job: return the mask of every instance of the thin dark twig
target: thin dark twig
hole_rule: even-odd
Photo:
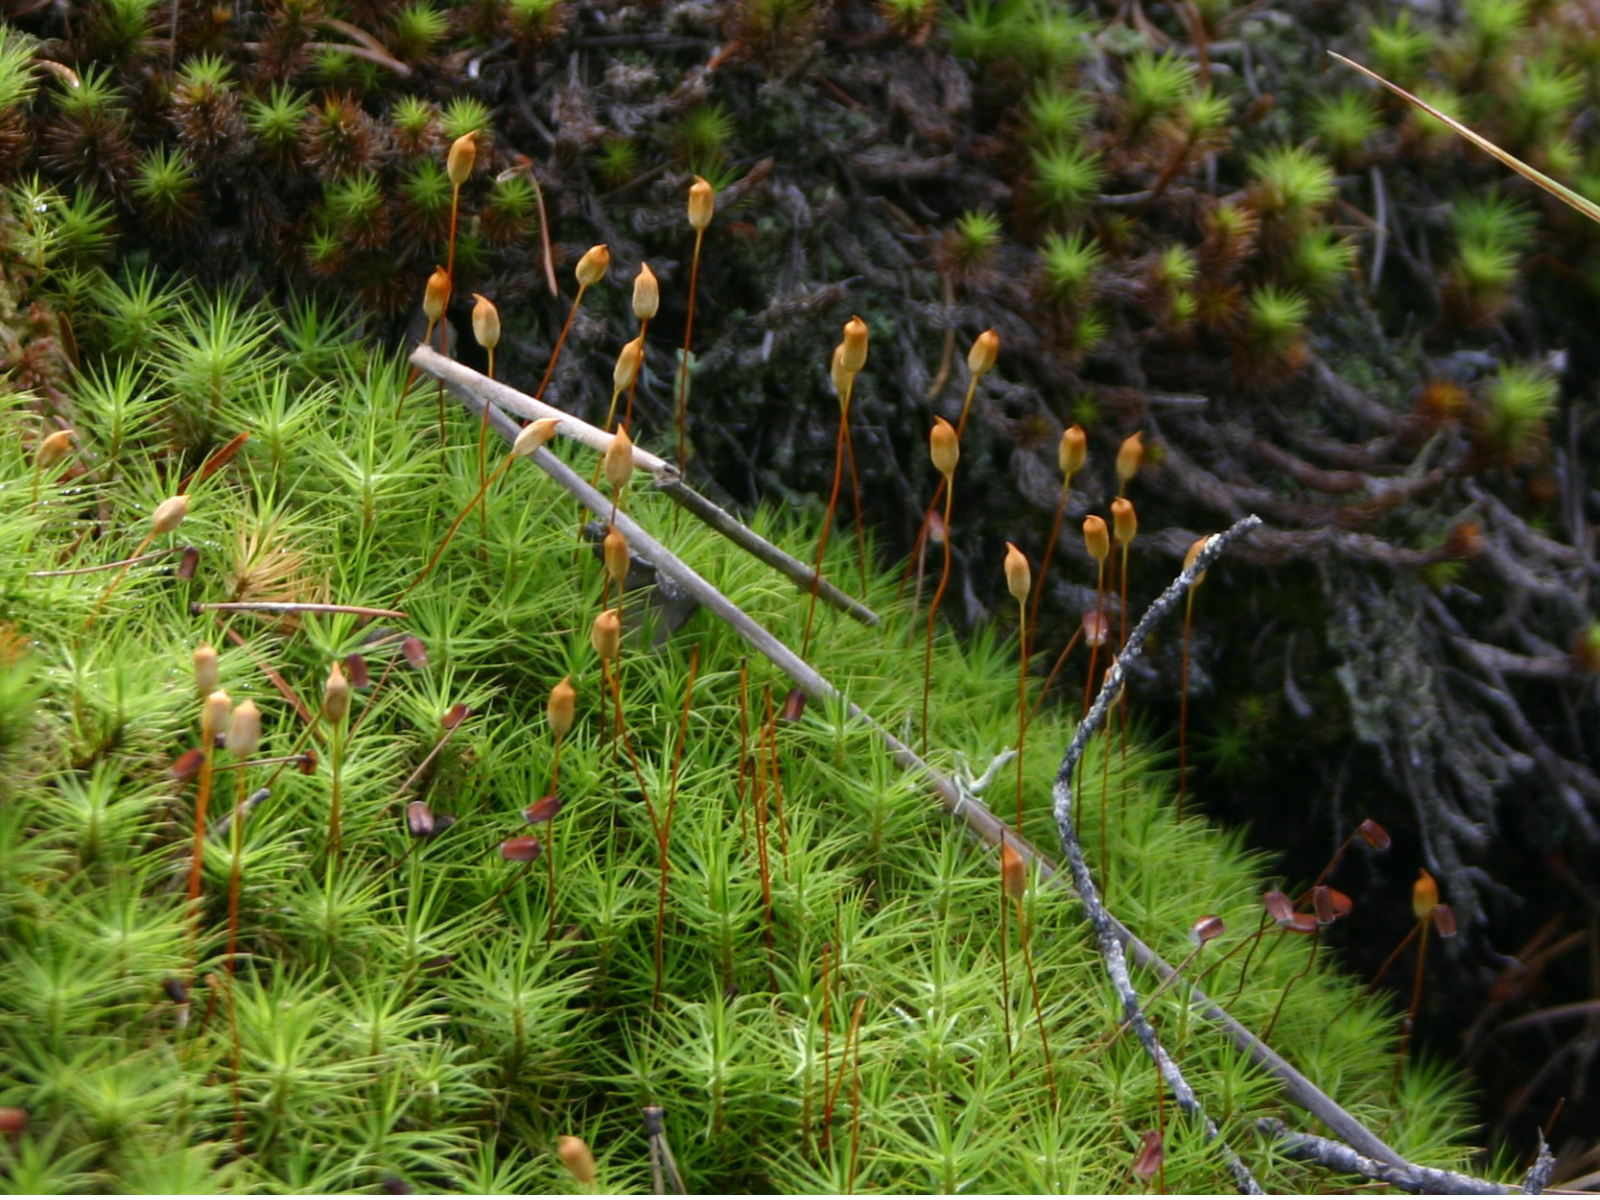
[[[38,571],[28,572],[26,578],[55,578],[89,574],[111,569],[123,568],[181,553],[188,548],[183,546],[173,546],[144,554],[137,557],[77,568]]]
[[[1130,663],[1138,657],[1151,629],[1184,597],[1194,578],[1217,558],[1228,543],[1250,532],[1262,522],[1252,515],[1237,522],[1226,532],[1212,536],[1195,560],[1148,609],[1111,668],[1100,691],[1075,732],[1064,755],[1054,784],[1054,807],[1058,831],[1082,905],[1097,935],[1107,971],[1122,1001],[1125,1016],[1168,1084],[1179,1107],[1202,1124],[1208,1140],[1217,1142],[1236,1184],[1246,1194],[1261,1194],[1261,1188],[1249,1170],[1221,1138],[1220,1130],[1209,1117],[1175,1061],[1165,1052],[1144,1013],[1130,977],[1122,937],[1125,932],[1100,902],[1095,884],[1082,853],[1072,817],[1073,774],[1092,736],[1104,723]]]

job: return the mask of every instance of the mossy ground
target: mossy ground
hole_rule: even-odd
[[[554,1138],[577,1133],[597,1151],[603,1189],[649,1189],[640,1106],[657,1103],[690,1191],[1137,1191],[1129,1168],[1143,1132],[1158,1126],[1156,1072],[1132,1037],[1112,1038],[1118,1009],[1079,908],[1064,892],[1030,887],[1026,903],[1057,1087],[1052,1100],[1013,925],[1003,989],[997,865],[891,763],[871,732],[825,705],[776,731],[783,820],[768,826],[772,921],[767,932],[750,787],[768,686],[779,704],[788,684],[703,611],[672,633],[629,634],[621,667],[626,718],[649,803],[664,810],[679,749],[660,996],[655,1000],[658,852],[637,779],[611,740],[588,626],[599,609],[601,566],[577,538],[577,505],[525,463],[492,493],[486,538],[475,515],[395,622],[427,646],[421,670],[375,646],[355,617],[195,616],[190,602],[248,598],[394,605],[476,483],[476,427],[451,404],[441,445],[432,388],[418,385],[394,417],[406,367],[315,307],[280,314],[155,285],[145,328],[128,325],[130,287],[94,277],[81,287],[74,316],[85,365],[71,388],[82,467],[31,494],[37,415],[26,396],[5,397],[0,436],[0,731],[0,1103],[28,1110],[31,1129],[0,1142],[0,1177],[12,1191],[353,1191],[399,1180],[421,1190],[493,1192],[565,1189]],[[266,714],[266,753],[286,753],[303,728],[267,667],[315,709],[330,662],[363,651],[378,687],[357,693],[343,764],[343,858],[330,855],[331,749],[325,724],[316,774],[285,770],[245,825],[236,1015],[244,1153],[234,1153],[233,1039],[224,955],[230,855],[226,839],[207,841],[203,906],[192,924],[183,901],[196,792],[167,769],[199,736],[190,654],[202,639],[221,647],[221,686]],[[1229,924],[1214,959],[1256,930],[1260,881],[1240,837],[1171,814],[1169,772],[1138,747],[1108,764],[1110,908],[1167,956],[1181,958],[1192,921],[1214,911]],[[1463,1093],[1446,1070],[1395,1063],[1396,1020],[1321,967],[1295,986],[1272,1035],[1276,1046],[1400,1151],[1436,1166],[1467,1158]],[[1173,990],[1151,1013],[1211,1114],[1269,1189],[1306,1191],[1336,1182],[1277,1159],[1250,1127],[1265,1114],[1305,1123]],[[936,647],[931,760],[980,770],[1014,739],[1015,633],[992,627]],[[889,727],[916,723],[920,635],[889,574],[874,573],[878,631],[824,611],[810,657],[824,674]],[[767,627],[797,646],[806,605],[795,589],[647,492],[634,497],[634,515]],[[32,576],[117,559],[142,538],[150,511],[207,452],[241,430],[252,436],[236,459],[193,491],[190,516],[172,538],[201,551],[193,580],[174,576],[175,558],[136,567],[86,630],[109,575]],[[568,674],[578,688],[578,721],[564,748],[553,853],[556,939],[548,941],[547,863],[503,863],[499,843],[527,832],[520,811],[545,793],[553,751],[543,712],[550,686]],[[1173,1192],[1227,1189],[1221,1157],[1167,1103],[1167,1185]],[[1048,784],[1069,727],[1050,709],[1028,738],[1028,834],[1051,847]],[[443,736],[442,719],[458,703],[474,711],[413,793],[459,821],[429,842],[408,837],[400,785]],[[1302,941],[1259,956],[1232,1010],[1260,1030],[1307,955]],[[1101,757],[1088,760],[1083,842],[1098,859]],[[754,523],[804,557],[815,531],[761,512]],[[854,581],[853,538],[834,537],[831,576]],[[700,654],[685,745],[676,742],[691,658]],[[232,806],[235,771],[218,771],[213,817]],[[859,1003],[859,1082],[843,1045]],[[740,666],[749,669],[749,745],[741,737]],[[1009,769],[990,788],[998,811],[1012,808]],[[165,988],[189,980],[187,1025]],[[1226,999],[1239,957],[1210,986]]]

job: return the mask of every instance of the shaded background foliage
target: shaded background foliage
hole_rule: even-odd
[[[634,333],[623,284],[646,259],[662,281],[635,431],[667,446],[690,248],[681,205],[692,172],[720,191],[702,273],[690,415],[691,471],[734,499],[820,507],[829,482],[834,416],[825,352],[852,311],[871,322],[874,350],[854,403],[865,518],[883,555],[908,555],[934,480],[922,447],[932,412],[954,417],[964,383],[959,352],[990,324],[1005,345],[964,442],[951,614],[975,623],[1005,599],[995,565],[1006,538],[1040,558],[1057,489],[1054,446],[1066,423],[1090,429],[1090,469],[1075,481],[1070,516],[1106,509],[1115,445],[1142,429],[1150,452],[1133,492],[1146,532],[1135,546],[1133,606],[1147,600],[1197,534],[1253,510],[1270,526],[1205,588],[1195,643],[1194,781],[1200,803],[1280,853],[1289,876],[1307,877],[1363,815],[1394,830],[1398,852],[1343,885],[1359,899],[1346,949],[1371,970],[1409,925],[1410,863],[1427,863],[1465,926],[1428,997],[1422,1032],[1480,1067],[1497,1133],[1523,1135],[1568,1097],[1557,1135],[1595,1135],[1581,1103],[1600,1038],[1595,1015],[1503,1028],[1556,1003],[1596,999],[1597,823],[1593,505],[1592,339],[1572,335],[1595,298],[1594,231],[1422,118],[1326,64],[1324,48],[1346,50],[1593,195],[1600,22],[1591,5],[1522,0],[1352,7],[1302,0],[1064,7],[1042,2],[719,0],[633,5],[532,0],[204,5],[101,0],[92,4],[12,3],[0,67],[0,174],[68,206],[62,250],[88,273],[115,250],[123,259],[126,328],[142,322],[141,265],[272,293],[339,293],[398,341],[440,250],[449,216],[443,146],[475,128],[485,144],[466,196],[452,341],[470,358],[469,293],[493,296],[506,323],[501,374],[531,388],[567,310],[546,284],[541,202],[560,280],[591,241],[612,247],[612,285],[587,299],[548,399],[598,418],[616,349]],[[68,272],[51,304],[6,318],[16,380],[49,392],[72,358],[75,288]],[[1089,561],[1069,522],[1045,610],[1042,647],[1052,654],[1091,604]],[[1132,696],[1150,732],[1175,726],[1179,664],[1175,637],[1144,664]],[[191,430],[197,456],[215,431]]]

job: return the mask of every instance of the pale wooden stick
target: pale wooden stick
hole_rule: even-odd
[[[843,701],[849,714],[881,737],[897,766],[922,778],[939,803],[977,839],[997,848],[1003,840],[1037,871],[1041,880],[1053,882],[1070,895],[1072,884],[1050,859],[951,779],[937,772],[910,748],[835,689],[828,680],[648,533],[630,515],[618,512],[614,519],[635,554],[642,555],[783,672],[814,701]],[[1239,1022],[1195,988],[1191,988],[1191,998],[1201,1016],[1218,1024],[1238,1050],[1280,1082],[1286,1099],[1305,1110],[1361,1152],[1397,1166],[1409,1166],[1405,1159]],[[1183,594],[1197,572],[1212,564],[1229,539],[1258,525],[1259,518],[1247,518],[1225,534],[1214,536],[1189,570],[1181,573],[1130,635],[1128,653],[1115,664],[1090,715],[1103,721],[1109,698],[1123,682],[1123,664],[1136,657],[1151,627]],[[611,516],[612,503],[549,451],[541,448],[529,460],[603,519]],[[1132,963],[1164,980],[1176,974],[1174,968],[1102,908],[1107,925]],[[509,442],[519,432],[514,420],[492,411],[489,423]],[[484,401],[470,390],[456,393],[475,414]],[[1081,725],[1073,741],[1088,738]]]
[[[475,412],[480,412],[484,402],[524,419],[551,417],[559,419],[557,434],[574,440],[603,455],[613,440],[613,435],[547,403],[487,377],[424,346],[418,346],[409,359],[418,370],[441,381]],[[637,445],[632,449],[635,469],[649,473],[656,488],[716,532],[718,532],[810,593],[814,579],[812,568],[770,543],[720,507],[685,484],[674,465]],[[877,627],[880,618],[870,608],[823,579],[816,591],[821,598],[866,626]],[[609,504],[605,512],[596,513],[604,520],[610,516]]]

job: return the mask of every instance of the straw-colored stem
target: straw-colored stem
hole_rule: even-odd
[[[1017,761],[1016,768],[1016,831],[1019,837],[1023,837],[1024,746],[1027,723],[1027,699],[1026,690],[1028,661],[1027,650],[1029,629],[1026,611],[1023,604],[1019,601],[1019,662]]]
[[[1028,929],[1021,897],[1014,897],[1019,937],[1039,1032],[1053,1106],[1059,1101],[1052,1059],[1040,996],[1032,963]]]
[[[169,547],[140,556],[82,567],[27,572],[26,578],[54,578],[78,576],[123,568],[147,561],[153,561],[179,552],[183,547]]]
[[[1112,734],[1111,723],[1108,718],[1102,739],[1102,790],[1100,810],[1100,832],[1102,875],[1102,894],[1109,898],[1110,874],[1110,862],[1108,846],[1108,810],[1109,764],[1112,748]]]
[[[660,844],[664,845],[664,838],[659,817],[651,800],[636,756],[622,721],[623,705],[620,678],[620,662],[617,670],[608,670],[608,660],[602,660],[603,685],[608,683],[615,702],[616,714],[616,731],[630,762],[640,794],[644,802],[651,824],[653,833]]]
[[[1000,894],[1001,906],[1000,929],[1000,953],[1002,972],[1002,1002],[1003,1026],[1009,1077],[1014,1081],[1015,1073],[1012,1058],[1012,1037],[1010,1017],[1010,997],[1008,957],[1008,930],[1007,926],[1010,898],[1006,890],[1005,872],[1002,859],[1002,866],[1000,874]]]
[[[822,1069],[824,1097],[826,1094],[831,1068],[831,1004],[830,981],[830,963],[831,947],[829,943],[824,943],[821,950],[821,1009],[820,1018],[823,1046]],[[811,1140],[809,1130],[807,1140]]]
[[[787,828],[781,779],[780,762],[777,740],[777,726],[772,697],[772,690],[769,684],[764,689],[764,699],[766,718],[764,733],[768,747],[768,768],[770,772],[773,803],[772,807],[777,820],[780,842],[780,855],[783,860],[786,876],[788,871]]]
[[[898,600],[913,569],[913,564],[918,564],[925,544],[930,522],[943,496],[945,481],[941,476],[932,499],[923,516],[913,548],[911,559],[901,579],[896,598]],[[956,425],[956,436],[958,444],[963,434],[975,393],[977,378],[975,375],[970,381],[961,412]],[[912,612],[914,617],[916,609],[915,603]]]
[[[1194,592],[1191,587],[1186,599],[1181,664],[1179,745],[1180,757],[1180,774],[1176,805],[1176,819],[1182,820],[1187,789],[1187,722],[1189,691],[1189,670],[1192,616]]]
[[[1084,632],[1081,623],[1060,654],[1048,675],[1030,714],[1030,721],[1036,719],[1043,705],[1046,694],[1059,674],[1071,652],[1076,646]]]
[[[677,444],[677,460],[681,471],[685,464],[686,437],[685,433],[689,367],[697,291],[698,274],[704,230],[697,228],[691,268],[691,275],[687,307],[684,344],[676,406]]]
[[[549,824],[549,845],[545,856],[547,860],[549,917],[547,931],[547,943],[553,941],[556,912],[555,858],[558,840],[557,825],[558,815],[552,815]],[[546,795],[558,795],[558,790],[563,737],[559,734],[554,737],[554,750],[550,780]]]
[[[446,416],[443,379],[438,384],[436,392],[440,444],[442,448],[446,441]],[[448,332],[449,328],[448,319],[440,321],[438,326],[439,340],[439,353],[443,356],[448,354]]]
[[[858,998],[853,1008],[841,1052],[841,1060],[836,1078],[827,1082],[823,1122],[823,1148],[825,1151],[830,1137],[832,1117],[839,1095],[842,1091],[845,1074],[850,1058],[852,1045],[859,1033],[859,1026],[867,998],[863,996]]]
[[[30,506],[30,513],[37,509],[39,497],[43,464],[36,454],[32,477],[32,486]]]
[[[449,278],[453,287],[454,280],[453,271],[458,224],[460,184],[452,184],[451,214],[447,255],[446,274]]]
[[[446,275],[450,284],[449,296],[454,294],[454,264],[458,225],[460,184],[452,184],[451,214],[447,254]],[[443,383],[441,379],[437,391],[440,439],[442,447],[446,439]],[[440,355],[448,355],[448,332],[449,322],[447,318],[439,323]]]
[[[1335,852],[1311,885],[1293,900],[1297,906],[1315,888],[1322,885],[1339,863],[1346,852],[1360,834],[1356,832],[1348,836]]]
[[[868,592],[867,558],[860,487],[856,467],[852,437],[847,423],[843,428],[846,455],[852,488],[853,506],[861,583],[861,593],[864,598]]]
[[[578,291],[570,308],[539,384],[534,393],[535,399],[542,399],[545,388],[553,374],[577,312],[587,288],[586,284],[580,283]]]
[[[945,502],[945,540],[943,562],[940,581],[929,609],[926,630],[921,736],[921,753],[926,756],[929,718],[929,695],[931,687],[931,665],[936,615],[949,581],[951,562],[951,531],[950,527],[953,493],[953,477],[947,476]]]
[[[1105,623],[1103,619],[1103,611],[1105,572],[1104,560],[1098,562],[1096,594],[1096,622],[1101,640],[1091,642],[1091,656],[1084,689],[1083,716],[1087,717],[1095,679],[1100,643],[1105,638]]]
[[[609,433],[614,432],[614,421],[621,394],[621,388],[614,388],[610,401],[605,422],[602,428]],[[595,474],[591,482],[591,486],[596,486],[603,463],[597,461]]]
[[[836,442],[836,454],[830,498],[819,538],[800,657],[805,658],[808,653],[819,587],[822,576],[822,565],[840,490],[844,466],[843,459],[848,416],[854,378],[852,373],[846,386],[845,394],[840,403],[840,424]]]
[[[646,318],[641,320],[639,338],[641,349],[641,359],[628,388],[628,396],[624,419],[624,425],[631,430],[633,426],[633,414],[634,402],[639,380],[644,368],[643,353],[644,340],[647,334],[650,321]],[[615,397],[612,404],[614,409],[615,403]],[[607,429],[609,433],[609,417]]]
[[[1312,944],[1306,965],[1286,983],[1272,1017],[1262,1036],[1263,1043],[1270,1038],[1289,994],[1296,983],[1310,973],[1314,967],[1320,945],[1320,929],[1311,933]],[[1405,1040],[1403,1035],[1401,1047],[1401,1058],[1404,1054]]]
[[[1067,476],[1060,492],[1046,549],[1042,559],[1040,571],[1036,581],[1027,624],[1029,629],[1034,631],[1036,636],[1039,609],[1042,601],[1048,571],[1059,537],[1070,489],[1070,476]],[[1032,646],[1026,648],[1031,655]]]
[[[1261,940],[1265,933],[1270,917],[1263,912],[1258,924],[1258,930],[1250,942],[1250,947],[1241,966],[1237,985],[1235,991],[1227,1003],[1227,1007],[1231,1008],[1244,990],[1248,970]],[[1220,962],[1214,965],[1220,966]]]
[[[488,480],[487,460],[488,450],[489,406],[486,404],[481,415],[478,454],[480,489],[479,496],[489,487]],[[486,503],[480,513],[483,542],[487,544],[489,533]],[[488,347],[487,379],[494,380],[494,347]]]
[[[401,602],[419,585],[428,578],[437,565],[444,551],[468,514],[485,496],[488,490],[516,458],[514,454],[508,454],[494,472],[483,481],[473,498],[458,513],[424,569],[401,594],[397,601]]]
[[[748,824],[746,812],[750,774],[749,751],[748,686],[748,661],[741,656],[740,665],[740,738],[739,780],[737,795],[741,833],[741,853],[747,849],[748,835]]]
[[[201,722],[202,760],[198,776],[194,829],[194,840],[186,894],[192,913],[197,933],[200,916],[198,903],[201,893],[204,841],[207,828],[206,819],[212,789],[215,763],[215,732],[210,715],[210,704],[203,705]]]
[[[237,1153],[243,1154],[244,1134],[240,1077],[242,1053],[234,996],[239,919],[239,905],[241,881],[242,836],[246,793],[246,764],[241,762],[237,770],[236,798],[230,831],[231,859],[228,916],[228,935],[226,957],[228,1013],[232,1043],[232,1072],[231,1085],[234,1115],[235,1148]]]
[[[768,819],[766,799],[766,772],[761,760],[765,739],[758,735],[756,747],[756,760],[752,769],[752,799],[753,819],[763,903],[765,937],[771,978],[776,979],[770,858],[768,842]]]
[[[420,373],[419,369],[413,365],[409,370],[405,384],[397,397],[394,419],[398,422],[403,412],[404,401]],[[428,322],[422,344],[429,345],[432,340],[437,321],[431,317]]]
[[[156,531],[152,529],[145,536],[133,553],[127,559],[99,598],[83,626],[86,632],[91,626],[109,597],[117,588],[133,562],[139,559],[156,535]]]
[[[860,1093],[860,1044],[859,1019],[852,1021],[854,1028],[854,1050],[852,1062],[851,1134],[847,1171],[847,1194],[854,1194],[854,1187],[860,1138],[861,1116]],[[858,1001],[857,1016],[864,1010],[865,997]]]
[[[328,876],[330,888],[334,872],[342,858],[342,784],[341,775],[343,740],[343,718],[333,723],[330,733],[330,766],[332,785],[330,817]]]

